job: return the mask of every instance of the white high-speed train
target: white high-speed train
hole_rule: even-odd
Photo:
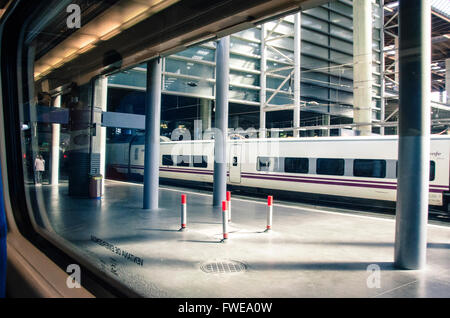
[[[232,186],[287,191],[308,196],[326,196],[395,202],[396,198],[398,137],[333,137],[229,140],[227,153],[228,173],[227,183]],[[212,183],[213,179],[213,163],[214,141],[189,141],[161,142],[160,177],[166,179]],[[450,153],[450,136],[432,136],[430,152],[430,175],[429,204],[448,209]],[[111,171],[123,174],[136,174],[143,175],[144,167],[144,143],[143,136],[114,141],[108,144],[107,168]]]

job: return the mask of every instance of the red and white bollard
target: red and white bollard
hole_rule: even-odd
[[[227,208],[228,218],[228,222],[231,222],[231,193],[232,192],[228,191],[226,193]]]
[[[265,231],[267,232],[272,230],[272,223],[273,205],[273,196],[268,196],[268,200],[267,201],[268,205],[267,216],[267,224],[266,229]]]
[[[223,242],[228,239],[228,224],[227,207],[227,201],[222,201],[223,221],[223,238],[222,242]]]
[[[180,231],[182,231],[186,229],[187,221],[187,209],[186,196],[187,195],[183,194],[181,196],[181,226]]]

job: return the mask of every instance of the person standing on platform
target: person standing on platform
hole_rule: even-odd
[[[34,163],[35,175],[35,183],[38,184],[42,184],[42,176],[45,170],[45,161],[41,155],[37,155],[37,156]]]

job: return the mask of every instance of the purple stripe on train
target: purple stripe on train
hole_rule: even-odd
[[[281,181],[308,183],[331,185],[336,185],[358,187],[372,188],[396,190],[396,183],[386,182],[367,181],[346,179],[345,180],[341,180],[329,178],[321,178],[307,177],[266,174],[242,173],[241,178]],[[213,171],[211,170],[189,169],[162,167],[159,169],[166,172],[185,173],[194,174],[213,175]],[[430,192],[441,193],[449,188],[447,186],[437,185],[430,185]],[[144,166],[129,166],[133,169],[144,169]],[[111,165],[123,168],[129,168],[125,165]],[[445,189],[438,189],[439,186]]]

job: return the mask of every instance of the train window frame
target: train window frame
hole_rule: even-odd
[[[353,176],[357,177],[372,178],[385,178],[386,176],[387,165],[386,160],[382,159],[354,159],[353,162],[353,168],[352,172]],[[361,173],[356,173],[359,163],[363,163],[368,164],[372,162],[373,163],[380,163],[381,165],[381,173],[378,175],[373,175]]]
[[[0,24],[0,39],[3,48],[8,46],[8,50],[2,50],[1,59],[1,68],[2,96],[4,128],[6,166],[8,171],[15,171],[7,174],[8,200],[11,204],[12,222],[18,228],[10,231],[16,231],[28,241],[32,247],[37,249],[64,272],[69,264],[78,264],[83,275],[82,287],[99,297],[135,297],[139,296],[135,291],[119,280],[107,276],[98,268],[92,265],[92,261],[88,259],[86,255],[72,248],[57,235],[40,227],[34,218],[32,205],[36,204],[35,198],[30,199],[25,181],[26,169],[23,159],[23,136],[21,132],[22,125],[17,125],[23,118],[22,106],[31,104],[34,88],[30,76],[33,72],[34,59],[32,58],[35,51],[30,44],[33,39],[33,35],[38,34],[46,24],[62,6],[70,4],[70,1],[53,2],[51,6],[48,2],[31,2],[18,0],[9,7],[2,17]],[[58,288],[56,283],[50,278],[46,282]]]
[[[344,176],[345,174],[345,159],[339,158],[316,158],[316,174],[321,175],[325,175]],[[337,162],[342,163],[342,167],[339,167],[339,170],[335,173],[329,173],[329,170],[324,172],[320,171],[320,166],[322,162]]]
[[[11,152],[7,154],[7,158],[9,159],[11,158],[20,159],[21,152],[20,151],[20,144],[17,148],[17,145],[14,143],[18,143],[16,139],[10,138],[14,140],[12,141],[8,141],[12,143],[12,145],[7,145],[6,149],[10,150],[9,147],[13,148]],[[13,72],[14,74],[11,81],[11,79],[8,79],[15,84],[11,84],[12,89],[16,87],[12,86],[13,85],[19,85],[18,90],[22,92],[27,91],[22,86],[26,86],[25,80],[23,84],[22,82],[17,80],[17,69],[18,69],[16,64],[12,63],[12,65],[16,66],[16,70]],[[19,177],[17,178],[17,175],[13,177],[11,176],[8,178],[15,178],[20,180],[15,180],[15,184],[19,183],[19,187],[19,191],[13,187],[11,187],[11,193],[14,193],[15,189],[19,194],[21,190],[23,193],[24,191],[24,185],[22,184],[20,185],[21,180],[20,179],[20,173],[23,173],[23,167],[20,166],[20,160],[18,160],[19,173]],[[60,242],[56,242],[59,244],[55,244],[53,240],[48,240],[50,245],[54,248],[59,249],[64,253],[65,252],[67,253],[68,248],[67,248]],[[21,208],[25,208],[20,211],[24,218],[28,218],[28,222],[30,218],[29,213],[29,212],[26,206],[26,203],[20,202],[15,204],[18,204]],[[10,121],[12,122],[8,123],[8,128],[14,133],[12,134],[20,135],[17,132],[19,128],[13,126],[18,126],[16,121]],[[7,101],[10,103],[5,103],[5,104],[9,105],[5,107],[13,107],[13,105],[17,105],[20,104],[19,102],[15,104],[10,101]],[[21,63],[27,66],[23,60],[25,60],[25,58],[20,59],[16,58],[17,62],[15,63]],[[79,261],[83,263],[83,262],[88,264],[90,263],[83,258],[85,257],[80,257],[80,259],[75,261]],[[20,23],[18,29],[21,30],[26,27],[21,25],[23,22],[19,19],[16,20],[21,22]],[[273,168],[278,167],[280,163],[280,160],[278,160],[276,165],[272,165]],[[13,115],[15,115],[18,111],[19,110],[13,110]],[[342,169],[345,173],[345,161],[343,164],[343,169]],[[74,251],[71,255],[79,256]],[[27,68],[28,67],[25,67],[23,73],[24,71],[24,74],[20,75],[24,75]],[[8,162],[10,165],[12,160],[8,160]],[[45,239],[47,236],[43,235],[41,236]],[[24,100],[26,100],[27,95],[25,94]],[[317,172],[317,161],[315,166]],[[14,98],[19,99],[16,95]],[[38,234],[40,234],[36,229],[37,235]],[[51,243],[53,242],[55,246],[54,247]],[[98,270],[94,268],[96,273]],[[30,20],[32,16],[30,13]],[[116,281],[120,283],[119,279]],[[26,51],[22,47],[22,50]],[[10,71],[13,68],[9,68]],[[15,116],[9,116],[13,118]],[[19,144],[20,142],[20,136],[19,139]],[[11,183],[10,179],[8,182]],[[36,234],[36,233],[32,233],[33,235]],[[14,53],[17,55],[17,52]],[[33,229],[33,226],[30,228]],[[23,56],[27,56],[26,54]],[[12,164],[13,166],[14,168],[14,164]],[[435,172],[434,170],[434,174],[435,176]],[[19,39],[18,42],[20,43]],[[435,169],[435,165],[434,168],[432,169]],[[71,252],[70,249],[69,252]],[[13,49],[14,51],[14,46]],[[3,67],[2,70],[3,72]],[[7,117],[6,115],[5,118]],[[190,163],[191,159],[189,162]]]

